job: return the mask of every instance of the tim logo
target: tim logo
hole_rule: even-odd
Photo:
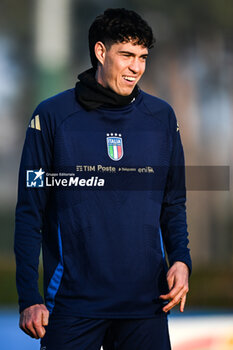
[[[41,167],[40,170],[27,170],[26,185],[28,187],[33,187],[35,188],[44,187],[44,170],[43,172]]]

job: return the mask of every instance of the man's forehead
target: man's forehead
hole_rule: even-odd
[[[129,41],[115,43],[111,45],[111,48],[117,51],[123,51],[136,52],[142,54],[148,54],[148,48],[142,45],[139,45],[136,40],[132,41],[131,40]]]

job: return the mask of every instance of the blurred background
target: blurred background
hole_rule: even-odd
[[[79,73],[90,67],[88,48],[88,29],[95,17],[109,7],[125,7],[139,12],[152,27],[157,41],[149,56],[146,72],[140,84],[142,89],[167,101],[174,107],[179,123],[187,166],[228,166],[231,174],[233,141],[233,3],[229,0],[137,0],[101,0],[22,0],[18,2],[11,0],[1,0],[0,5],[0,175],[0,309],[0,332],[8,336],[7,349],[11,349],[10,341],[14,342],[17,326],[17,297],[15,283],[15,265],[13,253],[14,215],[17,192],[17,182],[18,170],[23,143],[28,122],[35,107],[41,100],[74,86]],[[187,200],[188,224],[190,235],[190,245],[193,261],[193,270],[187,304],[186,313],[190,319],[195,320],[196,315],[224,315],[229,322],[223,329],[232,328],[228,335],[221,335],[222,343],[206,342],[197,343],[195,348],[183,343],[182,337],[176,329],[178,323],[174,324],[175,319],[171,318],[172,334],[175,350],[202,349],[233,349],[233,217],[232,213],[233,205],[232,178],[224,189],[216,190],[194,190],[188,187]],[[16,339],[29,342],[23,334]],[[208,325],[208,318],[203,324]]]

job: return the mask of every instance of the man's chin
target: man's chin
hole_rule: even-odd
[[[118,92],[119,95],[124,96],[129,96],[132,92],[135,86],[131,89],[125,89]]]
[[[136,83],[134,86],[126,87],[127,86],[122,87],[118,87],[112,88],[114,87],[109,86],[109,88],[119,95],[124,96],[129,96],[133,91],[136,85]]]

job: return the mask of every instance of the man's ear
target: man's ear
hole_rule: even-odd
[[[98,61],[102,64],[103,64],[105,60],[106,48],[104,44],[100,41],[96,42],[94,49],[96,57],[97,57]]]

